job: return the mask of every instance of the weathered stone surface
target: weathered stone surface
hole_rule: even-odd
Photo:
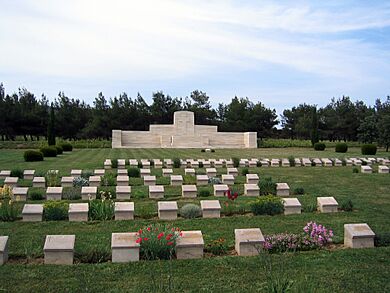
[[[256,174],[246,174],[246,183],[249,184],[255,184],[257,185],[259,181],[259,176]]]
[[[235,229],[235,249],[238,255],[243,256],[252,256],[257,255],[262,248],[264,244],[265,240],[260,229],[258,228],[252,228],[248,229]]]
[[[302,166],[302,163],[300,159],[299,158],[295,158],[294,161],[296,167],[298,167]]]
[[[8,260],[8,241],[9,237],[7,236],[0,236],[0,265],[1,265],[5,264]]]
[[[290,194],[290,188],[288,184],[286,183],[276,183],[276,194],[279,196],[289,196]]]
[[[216,184],[214,185],[213,186],[214,192],[214,196],[218,197],[222,197],[226,195],[225,194],[229,189],[228,185],[224,184]]]
[[[88,221],[88,213],[89,207],[88,203],[70,203],[68,213],[69,221],[80,222],[84,221]]]
[[[217,200],[201,200],[200,203],[202,211],[202,214],[203,218],[220,218],[220,214],[221,206],[219,201]]]
[[[73,181],[74,177],[70,176],[64,176],[66,177],[62,177],[61,180],[61,186],[64,187],[73,187]]]
[[[120,169],[125,169],[126,161],[127,160],[122,159],[118,159],[117,162],[117,168]]]
[[[269,168],[270,162],[267,160],[261,159],[263,160],[260,160],[261,167],[267,168],[268,166]]]
[[[18,179],[20,178],[17,177],[6,177],[4,180],[4,185],[6,185],[10,187],[11,188],[16,187],[18,183]]]
[[[182,237],[179,237],[176,243],[176,253],[177,259],[191,259],[202,258],[203,256],[204,242],[203,237],[201,231],[182,231]]]
[[[362,165],[361,168],[361,173],[365,173],[368,174],[372,173],[372,167],[371,167],[367,165]]]
[[[166,168],[172,168],[173,164],[173,163],[172,159],[164,159],[164,164]]]
[[[340,159],[336,158],[334,160],[333,158],[334,166],[337,167],[341,167],[342,165],[342,161]]]
[[[134,218],[134,202],[115,202],[115,206],[114,210],[115,214],[115,220],[133,220]]]
[[[34,177],[33,180],[33,187],[44,188],[46,187],[46,182],[45,177]]]
[[[323,166],[328,167],[332,167],[333,165],[332,161],[330,159],[326,158],[321,158],[321,163],[322,161]]]
[[[282,167],[290,167],[290,163],[288,159],[287,158],[283,158],[281,163]]]
[[[338,204],[334,197],[317,197],[317,206],[319,211],[323,213],[328,213],[337,212],[338,210]]]
[[[169,177],[173,174],[173,170],[170,168],[166,168],[168,169],[162,169],[162,173],[163,177]]]
[[[99,176],[104,176],[105,172],[105,169],[95,169],[94,171],[94,175]]]
[[[126,169],[118,169],[117,172],[117,176],[128,176],[128,170]]]
[[[197,185],[201,186],[202,185],[208,185],[208,179],[209,179],[207,175],[196,175],[197,183]]]
[[[247,196],[259,196],[260,192],[259,186],[256,184],[244,184],[244,195]]]
[[[182,197],[189,198],[196,198],[197,196],[197,186],[195,185],[182,185]]]
[[[161,169],[163,166],[163,162],[159,159],[155,159],[153,160],[154,168],[156,168]]]
[[[80,169],[72,169],[71,172],[71,176],[74,177],[81,177],[82,173],[82,170]]]
[[[104,162],[104,169],[108,170],[112,168],[112,161],[110,159],[106,159]]]
[[[196,174],[195,169],[193,168],[185,168],[185,175],[195,176]]]
[[[116,179],[117,183],[117,186],[128,186],[129,184],[129,176],[127,175],[119,175],[119,177],[118,175]]]
[[[312,162],[316,164],[314,165],[317,167],[323,166],[323,165],[322,161],[318,158],[313,158]]]
[[[89,186],[92,187],[98,187],[100,186],[101,178],[100,176],[90,176],[89,179]]]
[[[218,176],[217,175],[217,172],[215,168],[206,168],[206,174],[209,178],[214,177]]]
[[[134,159],[129,159],[129,166],[132,167],[136,167],[137,169],[138,165],[138,160]]]
[[[284,215],[297,214],[301,214],[301,204],[298,199],[299,198],[283,198],[284,210]]]
[[[308,167],[312,166],[312,163],[310,159],[308,158],[302,158],[302,165],[306,167]]]
[[[112,233],[111,243],[112,255],[112,263],[121,263],[139,261],[140,248],[140,244],[135,242],[138,237],[137,233]]]
[[[271,159],[271,167],[279,167],[280,165],[280,160],[278,159]]]
[[[75,240],[75,235],[47,235],[44,246],[44,264],[68,265],[73,265],[74,248]]]
[[[116,199],[119,200],[125,200],[130,199],[131,193],[131,186],[116,186]]]
[[[61,200],[62,198],[63,187],[47,187],[46,194],[46,199],[49,200]]]
[[[344,246],[351,248],[370,248],[374,247],[374,240],[375,234],[371,229],[366,223],[360,223],[358,224],[345,224],[344,227]]]
[[[243,168],[244,167],[248,167],[249,165],[249,160],[247,159],[240,159],[239,163],[239,167]]]
[[[233,175],[235,177],[239,176],[238,175],[238,169],[233,167],[229,168],[227,168],[227,174],[229,175]]]
[[[154,186],[149,186],[149,198],[163,198],[164,196],[164,186],[160,185],[156,185]]]
[[[81,190],[81,194],[82,200],[96,199],[97,189],[97,187],[95,186],[83,186]]]
[[[150,165],[151,165],[149,160],[145,159],[141,159],[142,168],[146,169],[150,169]]]
[[[387,166],[381,165],[383,166],[378,166],[378,173],[382,174],[386,174],[389,173],[389,167]]]
[[[225,166],[228,168],[233,168],[233,164],[234,166],[232,159],[229,159],[225,161]]]
[[[17,202],[18,201],[26,201],[27,199],[28,189],[30,188],[26,187],[14,187],[12,190],[12,192]]]
[[[0,180],[4,180],[7,178],[5,177],[10,177],[11,175],[11,171],[9,170],[1,170],[0,173]]]
[[[222,177],[222,182],[225,184],[230,185],[234,185],[234,181],[235,179],[233,175],[229,174],[223,174]]]
[[[170,177],[171,185],[174,186],[181,186],[183,183],[183,179],[182,175],[171,175]]]
[[[173,220],[177,219],[178,206],[176,201],[159,201],[158,204],[158,215],[160,220]]]
[[[22,211],[22,217],[24,222],[38,222],[42,221],[43,209],[43,204],[25,204]]]
[[[141,168],[140,171],[141,178],[143,178],[145,176],[150,176],[151,174],[151,170],[149,169]]]
[[[33,180],[35,172],[35,170],[24,170],[23,174],[23,178],[26,180]]]

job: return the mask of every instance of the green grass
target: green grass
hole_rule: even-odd
[[[167,279],[167,275],[171,270],[176,288],[174,292],[262,292],[267,281],[266,272],[259,257],[239,257],[235,256],[209,257],[200,260],[151,262],[142,261],[138,263],[120,265],[111,263],[93,264],[80,263],[71,267],[57,266],[46,266],[39,263],[46,234],[76,234],[76,255],[88,255],[93,248],[99,251],[110,251],[110,238],[112,232],[136,231],[141,227],[157,220],[137,218],[133,221],[118,221],[78,223],[64,221],[35,223],[11,222],[0,222],[0,235],[10,235],[9,247],[11,259],[10,263],[0,268],[0,291],[11,292],[115,292],[119,291],[140,292],[140,288],[145,288],[145,292],[157,291],[150,285],[153,271],[157,278]],[[354,204],[354,211],[334,214],[322,214],[314,212],[306,212],[299,215],[257,216],[239,215],[217,219],[178,219],[172,223],[184,230],[202,230],[206,244],[222,236],[232,250],[234,243],[234,228],[260,227],[264,235],[285,232],[299,233],[307,222],[313,220],[335,230],[335,243],[343,243],[343,224],[365,222],[377,233],[390,232],[390,176],[385,174],[353,174],[351,167],[297,167],[292,168],[255,168],[250,170],[263,176],[271,176],[277,182],[288,182],[292,191],[296,187],[304,187],[305,195],[298,197],[303,205],[315,204],[317,196],[333,196],[340,202],[351,197]],[[388,280],[390,276],[390,247],[355,250],[348,249],[324,250],[272,256],[275,276],[286,276],[294,282],[296,292],[385,292],[390,290]],[[17,150],[0,150],[0,169],[11,169],[15,167],[40,170],[59,169],[65,176],[73,168],[92,169],[101,167],[105,158],[200,158],[204,157],[225,158],[236,156],[241,157],[287,157],[291,155],[298,157],[335,157],[335,153],[330,151],[318,152],[307,149],[292,148],[288,149],[218,150],[214,153],[202,153],[198,150],[114,150],[110,149],[80,150],[38,163],[25,163],[22,159],[22,152]],[[136,195],[133,199],[137,215],[156,213],[156,201],[146,198],[146,187],[136,185],[133,189]],[[188,202],[198,202],[201,198],[184,200],[180,196],[180,187],[167,187],[167,197],[178,201],[180,206]],[[351,149],[347,156],[360,156],[360,149]],[[252,199],[239,196],[238,203],[248,204]],[[237,180],[240,191],[245,178],[240,176]],[[22,264],[17,258],[31,259],[28,264]],[[134,178],[132,183],[138,185],[143,182]],[[175,169],[175,173],[183,174],[183,170]],[[158,179],[164,184],[168,183],[166,179]],[[23,185],[30,185],[29,181],[23,181]],[[282,265],[288,274],[279,269]],[[153,170],[156,175],[162,170]],[[382,152],[378,156],[388,156]]]

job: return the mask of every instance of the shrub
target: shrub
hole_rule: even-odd
[[[293,193],[296,195],[303,195],[304,193],[305,192],[303,187],[298,187],[294,189]]]
[[[110,260],[111,260],[111,254],[110,250],[106,245],[102,244],[98,244],[92,245],[89,243],[87,251],[81,253],[75,252],[75,259],[82,263],[99,263],[106,262]]]
[[[140,250],[141,258],[148,260],[169,259],[173,257],[175,250],[176,242],[179,237],[181,237],[181,232],[179,228],[172,227],[167,225],[156,223],[157,224],[152,224],[141,229],[137,233],[138,237],[136,242],[140,244]]]
[[[29,193],[29,198],[32,200],[43,200],[44,198],[44,191],[42,190],[31,190]]]
[[[324,151],[326,147],[327,146],[323,143],[315,143],[314,146],[314,150],[319,151]]]
[[[205,149],[201,149],[201,152],[205,152]]]
[[[108,172],[106,172],[101,178],[101,186],[115,186],[116,184],[116,178],[115,174]]]
[[[309,204],[303,205],[303,212],[310,213],[317,211],[317,205],[313,203]]]
[[[243,167],[245,168],[242,168],[241,173],[242,176],[247,176],[245,175],[249,174],[249,169],[247,167]]]
[[[345,200],[341,203],[340,208],[345,211],[349,212],[353,210],[353,203],[351,199],[347,199]]]
[[[202,197],[209,197],[210,195],[210,191],[206,189],[201,189],[199,192],[199,196]]]
[[[222,182],[220,178],[216,177],[212,177],[208,179],[208,183],[213,185],[218,184],[222,184]]]
[[[190,219],[200,217],[202,214],[201,208],[198,205],[194,204],[186,204],[181,208],[180,213],[180,214],[183,218]]]
[[[64,187],[63,189],[62,198],[68,200],[76,200],[81,199],[81,187]]]
[[[114,215],[114,201],[110,198],[112,197],[110,192],[106,192],[102,191],[100,193],[100,198],[102,199],[98,199],[90,200],[89,207],[89,219],[94,220],[103,220],[101,221],[109,220],[113,219]]]
[[[300,249],[301,238],[300,235],[295,234],[291,233],[281,233],[279,234],[278,234],[267,236],[265,238],[264,248],[268,251],[272,253],[280,253],[288,251],[295,251]]]
[[[43,155],[45,157],[56,157],[57,155],[57,151],[56,147],[52,146],[48,147],[44,147],[40,149],[40,151]]]
[[[61,146],[55,146],[55,147],[57,151],[57,155],[63,154],[63,150]]]
[[[294,167],[295,165],[295,160],[294,156],[289,156],[288,159],[291,167]]]
[[[83,178],[89,180],[89,177],[93,175],[93,171],[89,170],[83,170],[81,176]]]
[[[377,247],[386,246],[390,246],[390,233],[385,233],[377,234],[377,232],[374,238],[374,245]]]
[[[13,169],[11,171],[11,177],[14,177],[23,178],[23,171],[21,169],[17,168]]]
[[[232,159],[233,163],[233,167],[234,167],[238,168],[239,166],[240,159],[236,157],[233,157]]]
[[[214,153],[215,151],[215,149],[211,149],[211,152]]]
[[[258,167],[262,167],[262,163],[259,161],[257,161],[256,166]]]
[[[199,168],[203,168],[204,167],[203,162],[199,161],[198,164],[199,164]]]
[[[73,187],[78,187],[89,186],[89,182],[88,179],[81,177],[74,177],[73,182]]]
[[[261,197],[256,200],[256,201],[252,202],[250,206],[252,211],[254,215],[273,215],[280,214],[284,211],[284,207],[281,198],[275,196],[269,195],[267,196]]]
[[[118,160],[116,159],[112,159],[111,162],[111,167],[113,168],[117,168],[118,166]]]
[[[262,178],[262,176],[259,181],[260,195],[263,195],[276,194],[276,184],[277,183],[273,182],[272,177],[266,177]]]
[[[42,152],[38,151],[30,150],[28,150],[24,152],[24,159],[26,162],[43,161],[44,157]]]
[[[68,217],[68,205],[66,202],[60,201],[46,201],[44,205],[44,219],[47,221],[53,221],[66,220]]]
[[[174,158],[173,161],[173,167],[176,168],[180,168],[181,164],[181,162],[179,158]]]
[[[211,253],[214,255],[223,255],[227,253],[228,249],[228,245],[226,244],[226,240],[223,238],[218,238],[220,239],[212,240],[211,243],[208,243],[205,248],[206,251]]]
[[[60,183],[60,179],[57,172],[54,170],[50,170],[46,173],[45,177],[47,186],[49,187],[53,187],[59,185]]]
[[[64,152],[71,152],[73,150],[73,146],[69,143],[63,143],[59,146],[61,146]]]
[[[306,224],[306,225],[303,229],[304,232],[303,237],[303,245],[304,245],[306,249],[314,249],[322,247],[326,245],[331,242],[332,242],[333,232],[331,229],[328,229],[324,226],[320,224],[316,224],[315,222],[310,222]]]
[[[139,168],[131,167],[133,168],[129,168],[128,171],[128,176],[134,178],[139,178],[140,176],[140,170]]]
[[[337,143],[335,147],[335,152],[340,153],[346,153],[348,150],[348,145],[345,143]]]
[[[353,173],[359,173],[359,169],[356,167],[355,166],[352,170]]]
[[[18,212],[15,204],[14,203],[15,199],[13,194],[12,192],[12,188],[6,185],[2,186],[4,187],[0,187],[0,220],[3,221],[16,221]]]
[[[362,155],[376,155],[377,150],[377,146],[373,144],[364,144],[366,145],[362,145],[361,149]]]

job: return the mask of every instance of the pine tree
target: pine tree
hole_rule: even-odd
[[[311,142],[314,147],[315,142],[316,143],[319,142],[318,125],[318,120],[317,111],[316,107],[313,107],[312,117],[312,121],[311,138]]]
[[[55,122],[54,109],[53,104],[51,104],[50,111],[50,115],[49,119],[47,133],[48,131],[48,145],[50,146],[54,146],[56,143],[55,132],[54,128],[55,126]]]

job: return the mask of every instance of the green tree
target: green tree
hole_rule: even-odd
[[[54,107],[52,102],[50,109],[50,115],[49,119],[47,132],[48,134],[48,144],[49,146],[53,146],[56,144],[55,129],[55,120]]]
[[[383,103],[379,100],[376,101],[376,107],[378,118],[377,122],[378,132],[378,141],[381,145],[385,147],[387,152],[389,151],[390,141],[390,96],[388,96],[386,101]]]
[[[372,115],[365,117],[358,127],[358,139],[360,142],[367,143],[372,143],[377,140],[378,136],[377,126],[377,118],[375,114],[372,114]]]
[[[314,145],[315,143],[319,142],[318,125],[318,119],[316,106],[314,106],[312,110],[311,130],[311,142],[314,147]]]

